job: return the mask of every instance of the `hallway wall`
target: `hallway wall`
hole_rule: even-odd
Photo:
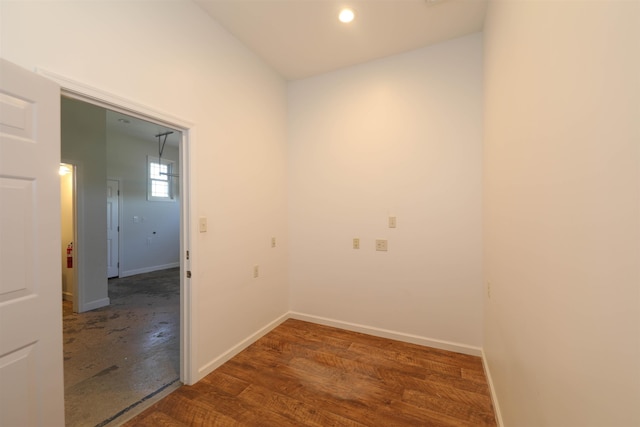
[[[81,312],[109,305],[106,272],[107,263],[106,230],[106,124],[104,109],[67,98],[62,98],[61,105],[61,156],[63,161],[76,165],[77,192],[77,219],[78,239],[74,248],[77,263],[80,267],[78,271],[78,281],[83,284],[79,296],[78,310]]]
[[[506,426],[640,426],[640,96],[640,2],[498,1],[490,3],[485,26],[485,89],[484,224],[485,282],[490,285],[490,298],[485,299],[485,351]]]

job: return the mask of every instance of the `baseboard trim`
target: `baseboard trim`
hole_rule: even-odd
[[[103,307],[107,306],[111,303],[109,298],[104,298],[97,300],[91,301],[87,303],[81,304],[80,305],[78,312],[82,313],[83,312],[94,310]]]
[[[484,350],[482,350],[482,354],[481,356],[484,370],[490,392],[495,414],[498,427],[503,427],[504,425],[501,413],[499,404],[493,382],[488,363]]]
[[[122,278],[140,274],[152,272],[162,270],[179,267],[181,263],[177,262],[172,263],[148,267],[137,269],[124,271],[120,272],[119,277]]]
[[[210,361],[198,369],[196,382],[203,378],[275,328],[289,318],[296,319],[366,334],[429,347],[482,357],[485,364],[482,348],[409,334],[347,322],[296,312],[287,312],[243,340],[216,358]],[[498,419],[499,415],[497,401],[494,397],[492,385],[491,384],[492,396]],[[487,378],[490,379],[487,370]]]
[[[198,369],[198,377],[196,382],[203,378],[239,353],[275,328],[289,318],[289,313],[285,313],[276,319],[243,340],[218,357]]]
[[[476,356],[482,356],[482,348],[467,345],[404,333],[347,322],[296,312],[289,312],[289,317],[295,319],[321,324],[352,331],[395,340],[454,352]]]

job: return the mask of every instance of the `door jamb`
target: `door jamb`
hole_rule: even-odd
[[[120,228],[120,223],[123,217],[123,210],[121,194],[122,180],[120,177],[115,177],[107,176],[107,181],[116,181],[118,184],[118,192],[117,196],[118,202],[118,228]],[[118,277],[120,277],[121,270],[120,267],[120,254],[122,246],[121,234],[119,230],[117,235],[118,245],[118,268],[117,266],[118,272]]]
[[[72,198],[72,232],[73,236],[72,240],[74,245],[73,252],[75,267],[73,270],[72,303],[73,312],[81,312],[83,308],[81,305],[83,300],[81,297],[81,291],[78,282],[80,276],[81,263],[79,246],[82,247],[78,243],[78,211],[80,204],[78,200],[79,191],[78,190],[79,182],[78,175],[82,169],[81,161],[80,162],[66,158],[61,158],[61,163],[69,164],[73,167]]]
[[[193,268],[193,256],[190,245],[192,240],[191,200],[191,177],[195,176],[191,166],[190,160],[195,139],[195,124],[149,107],[62,76],[44,69],[38,68],[35,72],[60,84],[62,96],[78,100],[182,131],[182,139],[179,144],[180,154],[180,192],[181,198],[180,245],[180,381],[184,384],[193,384],[198,378],[195,360],[194,341],[195,298],[193,278],[187,276],[187,271],[191,272]],[[187,257],[187,251],[191,252],[191,256]]]

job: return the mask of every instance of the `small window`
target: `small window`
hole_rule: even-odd
[[[173,201],[172,181],[173,161],[162,159],[160,164],[158,158],[148,157],[148,194],[147,199],[151,201]]]

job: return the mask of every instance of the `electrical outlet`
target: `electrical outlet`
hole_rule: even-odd
[[[376,251],[387,251],[387,240],[385,239],[376,239]]]
[[[258,278],[259,276],[259,265],[254,265],[253,270],[253,276],[254,278]]]
[[[360,239],[358,238],[353,238],[353,249],[360,249]]]
[[[199,220],[199,232],[202,233],[207,232],[207,218],[205,217],[200,217]]]
[[[274,248],[276,247],[276,237],[272,237],[271,240],[271,247]]]
[[[487,284],[487,296],[490,300],[491,296],[491,282],[488,281]]]
[[[389,228],[396,228],[396,217],[394,216],[389,216],[388,220],[388,224]]]

